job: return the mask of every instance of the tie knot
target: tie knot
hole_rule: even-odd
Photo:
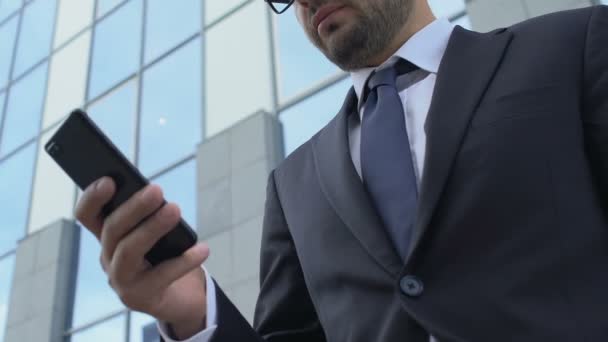
[[[396,85],[396,80],[397,74],[396,70],[394,66],[390,66],[376,71],[372,74],[368,81],[367,87],[372,90],[380,86],[385,85],[395,87]]]
[[[367,93],[372,90],[380,86],[385,85],[393,87],[396,87],[396,80],[398,76],[406,74],[414,71],[418,69],[415,65],[404,59],[400,58],[391,64],[383,68],[377,70],[370,76],[364,89],[365,93]]]

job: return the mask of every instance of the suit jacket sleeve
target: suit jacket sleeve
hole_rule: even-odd
[[[256,308],[254,323],[255,328],[253,330],[218,286],[217,291],[218,311],[217,315],[218,327],[211,342],[232,342],[236,341],[249,342],[258,341],[275,342],[326,342],[325,336],[306,286],[303,274],[292,238],[288,228],[278,196],[274,172],[269,177],[262,239],[260,267],[260,292]]]
[[[605,209],[608,214],[608,6],[596,6],[592,11],[588,27],[584,68],[585,74],[584,97],[584,116],[583,120],[587,150],[599,189],[599,193]]]

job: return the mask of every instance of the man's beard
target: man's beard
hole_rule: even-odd
[[[372,2],[362,1],[367,6],[359,12],[359,18],[348,28],[344,28],[337,24],[329,25],[328,30],[331,35],[324,43],[315,30],[309,34],[314,45],[322,51],[327,58],[343,70],[354,70],[370,66],[370,59],[387,48],[408,20],[410,11],[410,1],[398,0],[384,0],[377,4]],[[342,29],[348,31],[340,32],[334,32]]]

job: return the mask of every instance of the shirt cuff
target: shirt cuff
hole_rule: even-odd
[[[171,338],[169,332],[169,328],[166,323],[158,321],[157,326],[159,333],[166,342],[209,342],[213,335],[217,327],[217,303],[215,283],[203,265],[202,267],[206,280],[206,301],[207,299],[206,329],[186,340],[177,341]]]

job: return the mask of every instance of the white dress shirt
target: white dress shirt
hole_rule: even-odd
[[[365,113],[365,109],[361,100],[361,95],[367,79],[375,69],[384,67],[394,59],[399,57],[405,59],[419,67],[419,70],[398,78],[397,85],[401,90],[399,94],[403,104],[404,112],[410,147],[417,179],[419,187],[424,166],[426,141],[424,126],[430,106],[438,70],[454,27],[447,19],[438,19],[431,23],[411,37],[391,58],[377,68],[367,68],[351,72],[351,77],[356,94],[359,99],[359,118],[351,117],[349,123],[349,140],[351,157],[356,170],[360,177],[362,177],[360,153],[361,131],[360,120]],[[207,329],[189,339],[180,342],[208,342],[217,327],[216,313],[217,309],[215,294],[215,286],[208,273],[205,271],[207,282]],[[159,321],[158,328],[166,342],[179,342],[169,338],[167,326]]]

